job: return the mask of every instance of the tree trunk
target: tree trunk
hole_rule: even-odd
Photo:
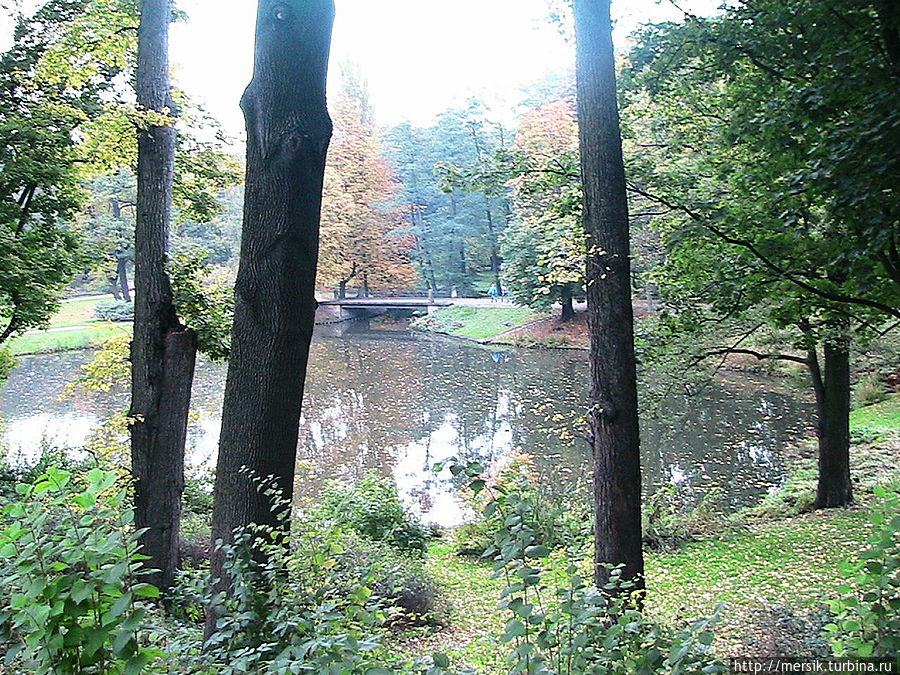
[[[499,253],[498,237],[494,227],[493,218],[489,201],[486,208],[486,214],[488,230],[491,248],[491,268],[497,288],[502,291],[501,268],[501,261]]]
[[[117,274],[118,284],[121,290],[122,299],[127,302],[132,302],[127,273],[127,265],[128,259],[125,257],[117,257]]]
[[[590,352],[591,385],[589,417],[594,457],[594,485],[595,583],[602,588],[610,578],[610,566],[623,565],[622,578],[632,580],[639,589],[645,585],[641,529],[641,473],[631,290],[629,224],[617,99],[609,0],[575,0],[578,108],[584,200],[584,223],[588,246],[587,279],[591,347]]]
[[[110,285],[110,290],[115,300],[120,301],[122,300],[119,283],[118,277],[114,275],[107,277]]]
[[[363,275],[363,298],[370,298],[370,291],[368,277],[368,273],[364,272]]]
[[[325,100],[325,86],[334,8],[332,0],[283,0],[276,4],[260,1],[257,20],[254,76],[241,101],[247,127],[247,160],[244,217],[240,265],[236,284],[232,347],[225,391],[212,524],[213,540],[231,541],[234,529],[253,523],[280,528],[286,526],[283,516],[292,499],[300,413],[316,307],[315,286],[321,201],[326,154],[332,131]],[[218,553],[212,559],[213,578],[222,579],[224,558]],[[258,491],[255,481],[273,477],[275,494]],[[207,632],[215,629],[215,616],[208,617]]]
[[[561,302],[562,309],[560,318],[561,322],[566,322],[575,319],[575,313],[573,301],[573,296],[570,288],[567,286],[562,289]]]
[[[142,554],[149,556],[144,566],[157,570],[146,579],[165,591],[171,587],[177,569],[185,439],[196,350],[195,334],[180,324],[174,308],[170,283],[165,267],[170,223],[175,144],[175,128],[171,124],[138,130],[138,192],[135,237],[135,279],[137,292],[132,350],[132,385],[131,414],[132,468],[135,481],[135,528],[147,530],[141,535]],[[168,73],[168,32],[171,15],[171,0],[142,0],[137,77],[137,96],[139,107],[160,112],[172,111]]]
[[[877,0],[876,7],[879,19],[883,42],[888,61],[895,73],[900,74],[900,7],[895,0]]]
[[[849,453],[850,443],[849,421],[850,409],[850,371],[849,340],[844,337],[826,339],[824,347],[824,376],[820,369],[814,351],[810,358],[810,369],[816,394],[818,451],[818,473],[817,496],[814,509],[838,507],[850,504],[853,500]]]

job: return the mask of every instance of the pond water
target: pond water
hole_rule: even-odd
[[[448,526],[459,522],[462,514],[455,498],[457,487],[447,473],[435,474],[430,466],[451,456],[492,461],[515,451],[531,454],[543,480],[560,490],[589,489],[590,451],[581,426],[588,384],[587,352],[498,349],[402,331],[362,329],[339,335],[320,330],[312,348],[299,445],[298,495],[315,495],[328,478],[353,479],[371,468],[394,478],[403,497],[428,520]],[[663,406],[642,416],[643,467],[646,491],[673,483],[685,497],[694,499],[717,487],[732,507],[748,504],[783,481],[783,448],[809,434],[810,404],[805,395],[774,380],[731,376],[717,381],[698,397],[671,396]],[[12,458],[27,461],[38,453],[42,442],[61,447],[78,447],[105,416],[128,406],[125,391],[58,400],[66,384],[77,377],[90,352],[24,358],[0,394],[0,416],[5,422],[3,437]],[[214,467],[226,367],[202,361],[195,380],[189,454],[192,465]]]

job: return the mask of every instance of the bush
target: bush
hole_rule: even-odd
[[[203,666],[202,672],[230,675],[241,673],[268,674],[307,672],[364,673],[375,665],[372,653],[378,645],[375,635],[381,618],[372,593],[369,570],[359,569],[354,580],[346,584],[345,594],[337,595],[331,581],[340,547],[329,531],[303,528],[293,531],[294,549],[290,550],[284,534],[270,528],[248,529],[237,534],[234,544],[219,547],[226,559],[225,573],[230,580],[229,592],[222,594],[205,593],[205,602],[217,615],[217,632],[207,641],[194,666]]]
[[[459,554],[491,557],[498,535],[504,532],[504,520],[499,510],[489,507],[498,494],[514,492],[527,499],[534,510],[535,542],[552,549],[563,548],[585,541],[590,533],[590,521],[587,505],[574,503],[542,488],[531,455],[518,454],[506,457],[480,478],[492,490],[464,491],[462,495],[464,502],[475,515],[475,519],[456,528],[453,535],[456,549]]]
[[[857,408],[876,404],[882,402],[888,398],[889,392],[881,378],[876,375],[868,375],[861,378],[854,388],[854,401]]]
[[[6,644],[5,663],[32,673],[138,673],[162,653],[146,647],[141,638],[142,626],[150,608],[143,599],[159,597],[157,588],[139,581],[140,558],[137,554],[137,538],[131,527],[132,513],[127,507],[128,492],[115,473],[93,469],[82,476],[51,466],[32,483],[17,486],[18,497],[4,507],[0,544],[0,577],[4,581],[0,594],[0,644]]]
[[[843,596],[830,603],[836,621],[825,627],[830,636],[832,647],[836,656],[862,657],[895,656],[900,652],[900,492],[889,493],[882,488],[876,488],[875,493],[883,502],[870,514],[869,519],[874,528],[870,536],[870,547],[861,556],[859,562],[848,562],[840,565],[840,571],[848,582],[839,589]]]
[[[400,553],[386,544],[344,534],[340,539],[341,554],[336,555],[333,581],[337,586],[339,594],[347,594],[341,588],[347,584],[348,579],[352,585],[360,569],[370,570],[372,587],[375,597],[382,600],[387,613],[387,623],[393,626],[447,625],[451,609],[442,590],[427,570],[421,557]]]
[[[513,673],[603,673],[610,675],[693,673],[723,673],[729,670],[715,659],[711,647],[714,635],[710,628],[715,619],[699,619],[682,629],[674,630],[653,621],[643,615],[628,583],[621,580],[618,569],[613,571],[611,583],[603,589],[597,589],[586,582],[581,573],[586,562],[581,546],[569,550],[565,583],[555,584],[555,576],[544,564],[551,555],[550,547],[538,543],[539,512],[529,495],[491,485],[479,476],[481,467],[456,465],[452,470],[474,478],[470,486],[475,493],[490,492],[485,514],[488,518],[500,513],[503,525],[495,537],[495,577],[507,580],[500,605],[509,615],[502,641],[512,647],[509,659]]]
[[[11,373],[17,367],[18,362],[10,350],[6,348],[0,348],[0,387],[1,389]]]
[[[134,304],[125,301],[105,299],[99,301],[95,307],[94,313],[97,318],[108,321],[115,322],[125,322],[134,320]]]
[[[642,504],[642,524],[643,540],[649,547],[663,551],[673,551],[688,542],[704,538],[720,532],[726,520],[720,506],[722,492],[718,489],[711,490],[703,496],[696,506],[691,505],[689,497],[681,492],[677,486],[670,485],[658,490]]]
[[[353,484],[332,482],[326,487],[321,503],[313,508],[313,515],[316,519],[341,525],[374,542],[382,542],[400,551],[411,553],[421,553],[425,551],[430,534],[429,530],[404,508],[393,482],[370,471],[361,479]]]

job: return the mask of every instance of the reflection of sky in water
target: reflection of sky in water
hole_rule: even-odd
[[[44,412],[6,422],[4,438],[8,447],[10,459],[25,464],[32,464],[39,458],[42,446],[61,448],[76,448],[84,445],[91,431],[96,427],[100,420],[94,415],[74,412],[56,413]]]
[[[373,468],[395,480],[402,496],[426,518],[445,525],[460,521],[461,511],[453,496],[460,482],[432,473],[431,465],[452,456],[489,462],[511,451],[530,453],[546,485],[559,490],[585,489],[590,469],[590,451],[580,426],[588,389],[586,353],[575,351],[505,351],[499,360],[493,352],[464,343],[395,333],[364,332],[339,338],[319,336],[312,348],[298,452],[301,463],[297,479],[297,495],[315,496],[328,478],[350,480]],[[694,499],[713,487],[723,488],[731,505],[743,505],[781,483],[781,450],[796,437],[808,435],[809,405],[773,381],[734,376],[694,399],[673,396],[664,409],[642,417],[643,463],[647,490],[670,483]],[[91,426],[103,415],[127,407],[126,393],[84,396],[60,402],[56,399],[90,354],[70,354],[25,359],[0,394],[0,416],[6,419],[5,442],[33,459],[44,436],[52,445],[81,445]],[[225,367],[203,362],[199,365],[192,400],[194,412],[189,430],[189,463],[212,469],[218,440]]]

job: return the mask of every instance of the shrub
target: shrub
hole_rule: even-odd
[[[854,388],[853,394],[856,407],[863,407],[876,404],[882,402],[888,398],[889,392],[881,378],[876,375],[868,375],[861,378]]]
[[[389,479],[383,478],[371,471],[355,483],[332,482],[326,487],[321,503],[313,509],[314,518],[341,525],[374,542],[382,542],[400,551],[421,553],[425,551],[431,533],[407,511],[400,500],[395,484]]]
[[[118,484],[117,474],[94,469],[82,476],[51,466],[32,483],[17,486],[18,498],[5,505],[0,533],[0,576],[4,581],[0,595],[0,644],[7,645],[6,664],[38,674],[63,673],[137,673],[162,654],[143,645],[141,628],[150,608],[143,599],[158,597],[157,588],[139,581],[140,558],[137,554],[137,538],[131,527],[132,513],[127,507],[127,489]]]
[[[509,656],[511,672],[559,674],[602,673],[614,675],[727,672],[727,667],[716,661],[711,649],[714,635],[710,628],[715,619],[700,619],[676,631],[644,617],[628,584],[622,581],[615,570],[610,584],[601,590],[589,585],[582,576],[583,547],[569,550],[565,582],[557,585],[554,575],[546,569],[544,561],[551,556],[551,548],[538,543],[538,511],[528,495],[491,485],[479,476],[481,467],[457,465],[452,469],[457,473],[465,473],[474,479],[470,485],[474,492],[492,492],[486,507],[486,517],[501,514],[504,526],[497,533],[494,553],[495,577],[507,580],[499,606],[510,614],[501,640],[513,648]]]
[[[6,348],[0,348],[0,387],[1,389],[11,373],[17,367],[18,362],[10,350]]]
[[[108,321],[115,322],[125,322],[134,320],[134,305],[128,302],[117,300],[105,299],[99,301],[95,307],[94,313],[97,318]]]
[[[335,583],[335,571],[342,548],[334,530],[304,520],[294,525],[290,545],[283,531],[266,527],[249,528],[236,532],[234,544],[217,546],[226,559],[224,570],[229,582],[227,592],[215,594],[203,589],[204,604],[218,616],[216,633],[207,641],[195,665],[203,668],[200,672],[227,675],[250,673],[262,675],[298,672],[363,674],[378,665],[372,653],[378,645],[377,630],[383,619],[377,599],[373,597],[371,570],[362,566]],[[206,590],[212,585],[207,577]]]
[[[725,523],[725,518],[720,506],[722,491],[715,488],[706,493],[694,507],[689,497],[681,492],[677,486],[670,485],[658,490],[642,504],[642,529],[644,543],[652,548],[663,551],[673,551],[688,542],[700,539],[719,532]]]
[[[883,501],[868,517],[874,527],[870,536],[869,547],[861,556],[859,562],[846,562],[839,569],[848,582],[839,589],[843,596],[829,603],[836,620],[825,627],[830,636],[835,655],[856,657],[895,656],[900,652],[900,493],[887,491],[876,487],[875,494]]]
[[[457,527],[453,535],[457,552],[465,555],[492,556],[497,536],[504,531],[504,521],[499,511],[489,507],[498,494],[514,492],[527,499],[534,510],[535,542],[552,549],[563,548],[585,541],[591,532],[587,506],[562,497],[542,488],[531,456],[523,453],[507,456],[480,478],[492,490],[464,491],[462,495],[464,503],[476,514],[474,520]]]
[[[340,539],[341,554],[336,555],[333,581],[339,589],[339,594],[345,594],[339,588],[355,580],[360,569],[370,570],[372,587],[375,597],[381,599],[387,612],[387,623],[393,626],[445,625],[449,621],[450,607],[440,587],[427,570],[421,557],[402,553],[383,543],[345,534]]]

